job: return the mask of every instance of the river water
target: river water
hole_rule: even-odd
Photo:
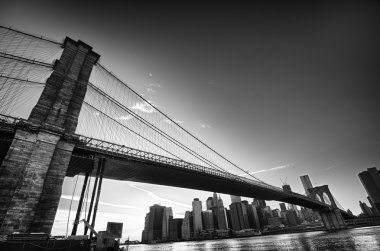
[[[276,235],[260,236],[245,238],[230,239],[197,241],[144,245],[133,245],[129,247],[129,251],[146,251],[150,250],[167,251],[171,250],[188,251],[212,251],[216,250],[220,251],[225,250],[231,251],[266,250],[366,250],[380,250],[380,226],[374,227],[367,227],[343,230],[337,232],[329,233],[323,231],[302,233]]]

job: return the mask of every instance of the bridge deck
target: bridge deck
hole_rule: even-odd
[[[295,193],[288,193],[277,187],[257,181],[248,179],[228,173],[174,159],[145,152],[123,146],[110,143],[82,136],[79,136],[80,140],[77,143],[72,156],[66,176],[73,176],[79,174],[83,174],[93,167],[93,160],[95,156],[106,158],[104,178],[118,180],[132,181],[163,185],[230,194],[259,199],[280,201],[318,210],[327,209],[329,206],[305,196]],[[17,127],[21,125],[20,121],[13,118],[9,118],[0,120],[0,133],[2,144],[0,156],[0,160],[4,157]]]

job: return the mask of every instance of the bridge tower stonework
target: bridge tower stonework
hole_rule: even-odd
[[[11,145],[0,167],[0,234],[8,234],[14,232],[43,232],[50,233],[53,224],[61,193],[62,185],[75,143],[77,140],[74,134],[77,126],[79,114],[86,92],[88,82],[93,66],[99,58],[98,54],[92,51],[92,47],[82,42],[66,38],[63,44],[63,52],[59,60],[55,63],[53,72],[46,82],[45,87],[38,102],[25,123],[19,124]]]
[[[330,204],[330,208],[321,210],[318,211],[322,219],[324,225],[327,230],[335,230],[342,229],[346,228],[346,225],[339,208],[338,208],[334,198],[331,193],[328,187],[328,185],[322,185],[324,186],[320,186],[308,189],[309,192],[311,197],[317,200],[319,200],[323,202],[323,203]],[[324,195],[326,195],[329,200],[330,201],[326,201]]]

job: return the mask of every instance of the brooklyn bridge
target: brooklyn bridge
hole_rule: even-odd
[[[96,53],[90,45],[67,37],[61,42],[6,27],[0,27],[0,234],[41,232],[50,233],[53,224],[61,194],[63,180],[67,176],[82,175],[95,177],[99,193],[103,179],[126,180],[216,192],[266,200],[275,200],[310,208],[319,212],[327,230],[345,228],[344,218],[350,217],[339,205],[326,185],[311,189],[309,197],[297,193],[286,191],[261,181],[209,146],[183,127],[138,93],[99,62],[100,55]],[[92,210],[95,216],[97,207],[95,198]],[[329,202],[323,200],[327,195]]]

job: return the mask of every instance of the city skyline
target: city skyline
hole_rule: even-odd
[[[3,1],[0,12],[0,23],[58,39],[67,35],[89,42],[102,56],[101,61],[139,92],[153,101],[182,125],[253,174],[268,183],[281,187],[281,179],[286,177],[294,192],[304,192],[299,176],[309,174],[314,185],[329,185],[333,194],[344,207],[358,214],[360,209],[358,202],[366,200],[367,195],[357,176],[359,172],[374,166],[379,166],[379,141],[377,107],[379,52],[378,18],[375,14],[378,7],[375,2],[361,3],[348,2],[341,8],[340,4],[319,3],[287,6],[282,5],[258,4],[254,6],[233,6],[229,12],[227,6],[204,5],[198,12],[195,7],[187,6],[183,9],[177,6],[165,10],[154,4],[128,6],[126,15],[99,21],[86,13],[66,17],[54,10],[56,6],[24,2],[25,8],[21,10],[17,9],[20,2]],[[122,209],[133,216],[127,219],[141,227],[141,215],[137,211],[153,201],[170,202],[172,207],[187,208],[186,201],[197,197],[204,192],[129,182],[105,181],[101,197],[101,212],[122,214]],[[68,210],[74,183],[73,179],[67,178],[64,185],[60,210]],[[93,10],[98,14],[102,9],[102,4],[94,3]],[[64,222],[68,216],[60,211],[58,221]],[[77,11],[86,9],[79,4]],[[299,25],[292,29],[295,19]],[[193,21],[193,13],[200,18]],[[115,31],[108,27],[115,27],[122,31]],[[308,17],[304,16],[303,11],[308,11]],[[130,197],[121,199],[126,193]],[[43,16],[50,11],[50,16]]]

